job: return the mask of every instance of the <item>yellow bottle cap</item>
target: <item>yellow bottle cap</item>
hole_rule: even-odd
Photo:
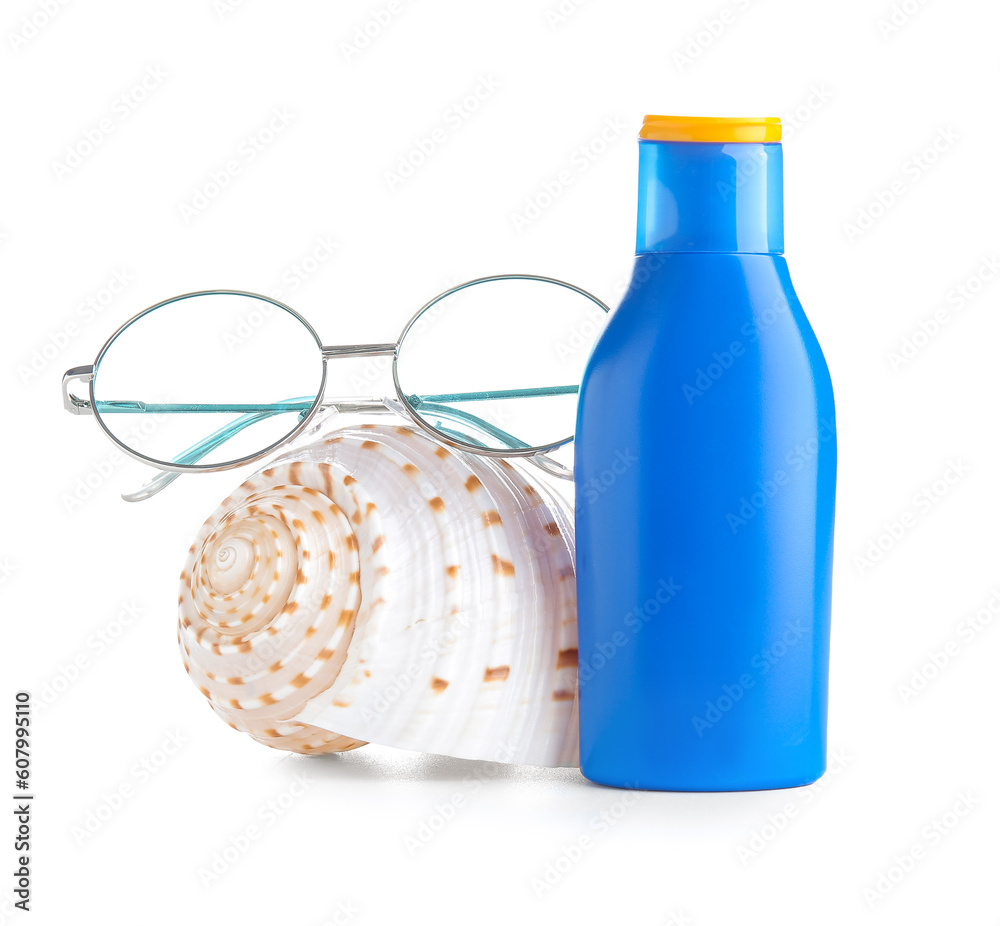
[[[779,117],[750,117],[746,118],[669,116],[663,115],[646,115],[639,135],[641,139],[672,142],[751,143],[781,142],[781,123]]]

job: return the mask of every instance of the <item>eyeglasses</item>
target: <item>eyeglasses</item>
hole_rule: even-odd
[[[367,367],[350,378],[352,392],[362,392],[390,364],[398,403],[417,426],[452,447],[490,456],[525,456],[559,476],[572,473],[546,455],[573,440],[578,390],[585,363],[609,309],[599,298],[565,281],[535,275],[507,274],[466,281],[436,296],[414,314],[395,342],[325,346],[312,326],[297,311],[269,296],[234,290],[210,290],[173,297],[148,308],[124,323],[106,342],[91,365],[69,368],[62,381],[64,407],[73,414],[90,414],[126,455],[163,471],[142,490],[122,497],[135,502],[152,496],[185,472],[220,472],[256,462],[300,435],[322,408],[353,412],[388,410],[385,399],[326,397],[329,359],[367,358]],[[81,398],[72,391],[74,381],[88,384],[89,395]]]

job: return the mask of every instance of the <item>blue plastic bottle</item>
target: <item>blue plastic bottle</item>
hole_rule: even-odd
[[[581,755],[582,773],[592,781],[624,787],[692,791],[748,790],[804,786],[823,774],[825,761],[836,449],[833,393],[825,360],[792,287],[783,253],[782,154],[778,119],[689,119],[647,115],[640,137],[637,255],[631,284],[592,354],[582,385],[576,439]]]

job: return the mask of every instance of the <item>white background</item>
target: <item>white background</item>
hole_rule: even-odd
[[[555,18],[556,0],[401,0],[381,33],[350,57],[343,48],[386,2],[212,3],[67,2],[46,24],[41,1],[10,0],[2,9],[3,191],[0,208],[4,389],[2,581],[4,735],[12,739],[13,691],[63,689],[34,725],[34,914],[24,922],[188,923],[625,922],[634,924],[995,923],[998,810],[997,620],[973,632],[969,616],[999,604],[996,383],[997,281],[988,281],[959,309],[958,289],[997,252],[997,6],[980,0],[909,0],[893,31],[881,30],[892,2],[589,0]],[[645,113],[785,116],[786,243],[794,283],[832,367],[841,433],[829,746],[842,767],[809,789],[738,794],[647,794],[625,809],[626,794],[588,784],[574,771],[512,769],[367,748],[339,758],[283,757],[224,727],[185,678],[175,644],[176,579],[192,534],[241,474],[186,477],[155,500],[131,507],[117,498],[147,478],[139,463],[118,464],[94,421],[62,412],[58,382],[65,367],[90,362],[106,336],[133,312],[176,293],[219,286],[280,293],[332,342],[391,340],[415,308],[451,283],[483,274],[522,270],[565,278],[614,303],[628,275],[634,232],[637,130]],[[262,835],[207,888],[197,873],[254,823]],[[96,834],[79,845],[73,831],[125,782],[134,793]],[[189,221],[181,211],[230,159],[240,162],[226,189]],[[291,115],[286,128],[250,162],[240,149],[280,108]],[[399,185],[385,179],[438,127],[446,140]],[[889,356],[938,312],[947,321],[900,367]],[[572,180],[528,226],[514,220],[565,169]],[[326,237],[337,247],[298,287],[283,281]],[[118,274],[129,281],[90,322],[78,307]],[[175,733],[184,743],[147,781],[132,773]],[[410,841],[457,794],[463,806],[417,850]],[[952,653],[915,697],[900,692],[935,652]],[[72,171],[59,168],[105,118],[113,128]],[[123,119],[121,103],[151,68],[166,74]],[[941,836],[927,830],[966,794],[974,808]],[[11,885],[10,816],[5,809],[1,898]],[[80,479],[104,471],[90,497],[70,505]],[[911,870],[871,899],[898,856]],[[541,895],[531,885],[552,864],[566,871]],[[572,866],[559,859],[586,834],[592,843]],[[886,550],[874,564],[862,558],[880,535]],[[604,126],[618,126],[611,144],[594,145]],[[101,653],[94,634],[123,632]],[[270,824],[268,801],[292,805]],[[22,43],[25,15],[43,24]],[[119,615],[134,604],[142,614],[125,627]],[[462,101],[482,86],[474,113]]]

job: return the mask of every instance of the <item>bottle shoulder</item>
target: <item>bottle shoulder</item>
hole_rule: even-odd
[[[637,256],[628,288],[609,319],[608,331],[622,334],[629,331],[646,338],[653,332],[702,332],[725,331],[772,313],[776,307],[801,309],[783,256],[774,254],[746,254],[711,252],[648,254]]]
[[[612,315],[592,354],[586,381],[610,377],[619,383],[630,379],[671,389],[698,369],[731,356],[739,359],[738,367],[748,376],[744,386],[751,387],[763,374],[811,383],[816,392],[833,397],[825,359],[792,285],[786,261],[780,254],[685,253],[677,254],[648,254],[637,257],[629,287]]]

